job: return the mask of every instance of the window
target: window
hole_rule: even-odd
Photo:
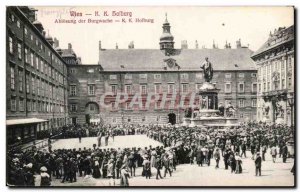
[[[257,107],[257,100],[256,99],[252,99],[252,107]]]
[[[38,71],[39,69],[39,58],[40,57],[36,56],[36,67]]]
[[[161,78],[161,74],[154,74],[154,79],[156,80],[160,80]]]
[[[243,117],[244,119],[244,116],[242,112],[240,115],[241,120]]]
[[[115,96],[117,93],[117,85],[112,85],[111,87],[111,91]]]
[[[131,94],[131,85],[125,85],[125,91],[127,94]]]
[[[158,100],[155,104],[155,109],[160,109],[161,107],[161,102],[159,101]]]
[[[70,96],[76,96],[77,92],[76,87],[76,85],[70,85]]]
[[[140,85],[140,91],[142,95],[147,94],[147,85]]]
[[[126,109],[129,110],[131,109],[130,102],[127,102],[126,105]]]
[[[30,56],[30,60],[31,66],[34,66],[34,56],[32,52],[31,52]]]
[[[154,85],[155,87],[155,93],[159,94],[160,92],[161,94],[161,84],[156,84]]]
[[[94,69],[88,69],[88,71],[86,72],[90,73],[94,73]]]
[[[226,79],[231,78],[231,74],[230,73],[226,73],[225,76],[225,78],[228,78]]]
[[[12,13],[10,16],[11,21],[14,22],[15,21],[15,17]]]
[[[17,20],[17,27],[20,28],[20,22],[21,21]]]
[[[125,79],[129,80],[132,79],[132,75],[130,74],[125,74]]]
[[[18,58],[21,59],[22,59],[22,51],[21,44],[19,43],[17,44],[18,48]]]
[[[41,80],[37,79],[37,95],[40,95],[40,81]]]
[[[188,84],[182,84],[182,91],[181,89],[182,93],[187,93],[188,91]]]
[[[200,89],[202,85],[203,84],[196,84],[196,91]]]
[[[28,33],[27,28],[24,28],[24,32],[26,36]]]
[[[271,90],[270,87],[270,82],[268,82],[267,85],[267,90],[270,91]]]
[[[28,56],[29,58],[28,54],[28,50],[29,49],[25,48],[25,63],[28,63],[28,59],[29,61]]]
[[[12,37],[9,37],[9,51],[12,55],[13,53],[13,41]]]
[[[251,77],[256,78],[257,76],[257,74],[255,73],[251,73]]]
[[[32,101],[32,111],[35,112],[36,110],[36,102],[34,101]]]
[[[30,91],[29,77],[28,73],[26,76],[26,93],[29,93]]]
[[[168,84],[168,94],[170,94],[174,93],[174,84]]]
[[[11,111],[16,111],[16,99],[15,98],[11,98]]]
[[[89,104],[89,110],[91,111],[95,111],[95,105],[93,104]]]
[[[74,69],[70,69],[70,73],[73,74],[77,73],[76,72],[76,70]]]
[[[283,90],[284,88],[285,90],[285,79],[282,79],[282,86],[281,84]]]
[[[42,59],[40,62],[40,70],[43,74],[44,66],[44,61]]]
[[[20,111],[24,111],[24,101],[25,100],[21,99],[19,101],[19,109]]]
[[[202,79],[203,78],[203,74],[201,73],[197,73],[196,76],[197,79]]]
[[[32,94],[35,94],[35,84],[34,77],[31,77],[31,86]]]
[[[188,78],[188,74],[186,73],[182,74],[181,74],[180,78],[181,76],[181,79],[183,79],[187,80]]]
[[[75,104],[71,104],[70,111],[72,112],[76,112],[77,110],[77,105]]]
[[[11,89],[14,90],[15,88],[15,69],[12,65],[10,68],[10,79]]]
[[[231,83],[225,83],[225,93],[231,93]]]
[[[31,101],[29,99],[27,102],[27,111],[29,111],[30,113],[31,109]]]
[[[245,101],[244,99],[239,99],[239,107],[244,107]]]
[[[19,91],[21,91],[22,93],[23,89],[23,71],[19,70],[18,72],[19,80]]]
[[[147,79],[147,74],[140,74],[139,77],[141,79]]]
[[[257,92],[257,83],[252,83],[252,92]]]
[[[244,78],[245,74],[244,76],[244,73],[239,73],[238,76],[240,78]]]
[[[33,35],[31,33],[30,38],[32,42],[33,40]]]
[[[95,85],[88,85],[88,95],[95,95]]]
[[[117,79],[117,75],[111,75],[109,76],[110,80],[116,80]]]
[[[239,83],[238,92],[243,93],[244,91],[244,82],[241,82]]]

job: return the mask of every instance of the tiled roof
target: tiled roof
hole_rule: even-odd
[[[269,38],[252,56],[253,57],[273,48],[283,44],[290,41],[294,40],[294,25],[291,26],[287,28],[279,28],[279,30],[270,37]]]
[[[99,64],[103,67],[104,71],[159,71],[163,70],[166,65],[164,60],[169,58],[176,59],[176,64],[180,66],[181,71],[187,70],[186,71],[200,70],[200,65],[205,61],[205,57],[208,57],[213,66],[214,70],[254,70],[256,69],[254,61],[250,57],[253,52],[247,48],[239,48],[237,49],[179,49],[175,50],[175,54],[171,56],[166,56],[164,50],[154,49],[115,49],[101,50],[99,56]]]
[[[62,55],[60,56],[65,57],[76,57],[76,56],[75,52],[71,49],[72,50],[66,49],[61,49],[62,53]]]

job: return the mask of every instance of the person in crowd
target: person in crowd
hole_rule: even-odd
[[[160,177],[161,180],[163,177],[161,176],[161,172],[160,171],[162,168],[162,164],[160,155],[156,155],[154,166],[157,172],[156,173],[156,177],[157,181]]]
[[[271,148],[270,152],[271,154],[273,163],[275,163],[276,162],[277,150],[276,146],[274,144]]]
[[[215,161],[216,159],[216,167],[214,168],[219,168],[219,163],[221,155],[220,154],[219,148],[216,148],[214,155],[213,154]]]
[[[284,143],[282,147],[282,153],[283,163],[286,163],[288,153],[288,149],[286,144]]]
[[[255,170],[256,176],[261,176],[261,169],[262,163],[262,159],[259,152],[257,152],[255,162]]]
[[[41,166],[40,173],[41,179],[40,186],[44,187],[49,186],[51,185],[51,181],[50,176],[47,172],[47,168],[43,166],[42,168]]]

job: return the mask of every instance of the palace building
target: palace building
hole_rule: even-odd
[[[68,122],[68,111],[67,70],[66,63],[59,53],[54,49],[53,45],[54,41],[52,37],[45,33],[43,26],[36,18],[34,8],[25,7],[7,7],[6,24],[6,72],[7,76],[6,85],[6,101],[7,111],[6,115],[7,135],[7,140],[9,145],[17,142],[28,142],[39,138],[40,133],[51,128],[58,128],[64,125]]]
[[[294,88],[295,71],[294,60],[295,62],[294,53],[295,44],[294,39],[294,26],[287,27],[289,28],[282,27],[275,29],[273,33],[271,31],[268,40],[250,57],[255,61],[258,68],[258,86],[257,119],[258,121],[269,122],[280,124],[284,124],[293,125],[294,119]]]
[[[191,103],[199,107],[199,97],[197,93],[204,81],[200,66],[204,61],[206,56],[213,65],[214,73],[212,81],[220,91],[219,94],[219,103],[225,106],[230,103],[235,107],[236,111],[235,115],[240,121],[251,120],[256,120],[257,92],[257,72],[255,64],[251,58],[252,52],[248,47],[242,46],[240,39],[236,43],[236,48],[232,48],[230,44],[226,44],[224,49],[220,49],[214,44],[212,49],[206,48],[199,49],[197,41],[194,48],[188,48],[187,41],[182,41],[181,49],[174,49],[175,39],[171,32],[171,26],[166,17],[166,19],[162,26],[163,32],[158,42],[158,49],[135,49],[132,41],[129,45],[127,49],[120,49],[116,44],[116,49],[105,49],[102,45],[103,42],[99,41],[99,58],[98,65],[83,65],[71,64],[67,65],[68,71],[69,95],[68,94],[69,111],[69,115],[73,123],[86,123],[103,119],[106,123],[117,124],[129,124],[133,123],[146,124],[182,123],[186,106]],[[130,105],[138,92],[142,100],[141,105]],[[129,97],[123,103],[119,104],[118,100],[123,93]],[[150,95],[157,98],[147,106],[147,98]],[[100,104],[103,99],[105,103],[105,107]],[[178,104],[183,100],[183,105]],[[196,106],[194,110],[198,110]]]

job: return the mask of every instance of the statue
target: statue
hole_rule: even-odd
[[[205,59],[205,61],[200,68],[204,69],[203,70],[204,78],[206,82],[210,82],[212,80],[213,74],[213,70],[212,65],[209,61],[207,56]]]
[[[282,106],[278,103],[277,102],[275,108],[276,114],[276,118],[283,118],[284,116],[284,110]]]
[[[230,101],[226,107],[226,116],[229,117],[233,117],[235,113],[236,110],[231,103]]]

